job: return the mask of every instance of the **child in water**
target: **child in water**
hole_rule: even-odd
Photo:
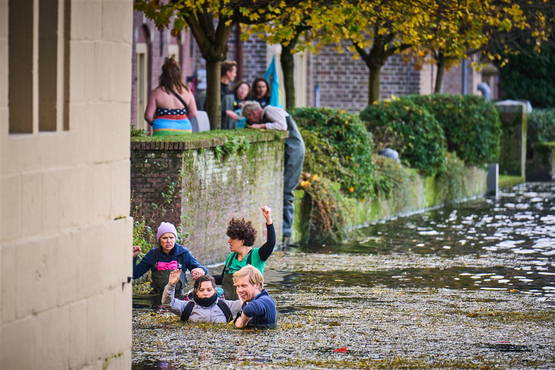
[[[180,278],[181,270],[175,270],[170,273],[167,286],[165,286],[162,297],[162,305],[169,306],[170,311],[180,316],[182,321],[200,322],[223,323],[229,322],[233,320],[241,310],[242,304],[241,300],[233,301],[219,299],[216,290],[215,280],[212,276],[204,275],[195,280],[192,300],[188,301],[180,300],[175,298],[175,288]]]

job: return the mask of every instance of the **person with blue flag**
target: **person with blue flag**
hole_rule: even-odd
[[[264,79],[269,83],[269,105],[277,107],[283,108],[280,102],[280,85],[279,80],[278,69],[276,65],[275,55],[274,55],[264,75]]]
[[[270,86],[267,80],[259,77],[255,79],[253,83],[252,96],[252,100],[257,101],[261,106],[263,108],[270,104],[271,100],[270,91]]]

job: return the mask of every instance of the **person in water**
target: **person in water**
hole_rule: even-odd
[[[234,301],[219,299],[216,290],[215,280],[212,276],[204,275],[195,280],[192,297],[190,301],[180,300],[175,298],[175,289],[180,280],[181,270],[173,270],[169,276],[168,283],[165,287],[162,297],[162,305],[168,306],[170,311],[180,316],[182,321],[199,322],[224,323],[232,321],[241,310],[242,302],[238,300]]]
[[[194,281],[201,276],[207,274],[208,270],[198,262],[188,249],[183,246],[176,243],[177,237],[177,232],[175,226],[168,222],[162,222],[158,228],[157,233],[158,246],[150,250],[142,259],[140,263],[136,264],[141,247],[133,246],[133,278],[138,279],[150,269],[152,272],[152,287],[157,294],[162,294],[169,277],[171,271],[177,270],[188,269]],[[185,273],[181,272],[179,281],[176,285],[175,290],[179,296],[183,296],[183,289],[187,283]]]
[[[270,296],[264,288],[264,278],[261,272],[255,267],[248,265],[233,274],[233,279],[239,299],[243,302],[241,314],[235,319],[235,327],[240,328],[271,329],[277,327],[277,313],[275,301]]]
[[[251,222],[244,219],[237,219],[233,218],[230,222],[227,230],[228,244],[231,252],[226,259],[222,273],[216,277],[216,283],[222,285],[225,298],[234,300],[238,298],[233,282],[233,273],[239,270],[246,265],[251,265],[255,267],[263,274],[266,262],[274,250],[276,237],[272,217],[272,213],[270,207],[264,206],[261,209],[266,222],[267,234],[267,242],[259,248],[252,248],[256,237],[256,231]]]

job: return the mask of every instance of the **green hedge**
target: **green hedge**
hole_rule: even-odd
[[[375,192],[375,173],[372,159],[373,143],[371,137],[358,117],[345,111],[326,108],[299,108],[291,112],[300,129],[306,145],[306,155],[304,167],[304,171],[324,177],[339,183],[342,191],[351,196],[358,198],[368,198]]]
[[[448,151],[453,152],[468,165],[475,165],[479,166],[496,161],[499,154],[501,127],[499,115],[493,104],[476,95],[461,95],[435,94],[433,95],[414,95],[407,97],[433,114],[444,130]]]
[[[541,53],[537,53],[531,46],[523,45],[523,52],[515,55],[510,55],[508,63],[500,69],[500,76],[503,89],[503,99],[520,99],[529,100],[533,107],[546,108],[555,107],[555,37],[552,36],[551,40],[545,43],[542,48]]]
[[[368,130],[375,135],[375,142],[387,141],[387,145],[399,152],[400,158],[404,164],[417,169],[426,175],[434,175],[445,170],[446,145],[443,130],[435,118],[427,110],[408,99],[401,98],[388,101],[384,101],[367,107],[360,114],[361,119],[365,122]]]
[[[532,145],[538,142],[550,142],[555,141],[555,107],[550,109],[535,109],[528,115],[528,142]]]

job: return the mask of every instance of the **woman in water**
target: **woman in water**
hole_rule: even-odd
[[[266,262],[273,251],[275,244],[275,232],[271,215],[271,209],[266,206],[261,208],[264,217],[266,222],[267,234],[267,240],[265,244],[259,248],[252,248],[256,237],[256,231],[252,225],[252,222],[244,219],[237,219],[233,218],[230,222],[227,230],[228,242],[229,248],[231,252],[227,258],[221,275],[215,277],[217,283],[222,285],[226,299],[230,299],[234,300],[238,299],[233,282],[233,273],[240,270],[244,266],[249,265],[253,266],[263,273]]]

